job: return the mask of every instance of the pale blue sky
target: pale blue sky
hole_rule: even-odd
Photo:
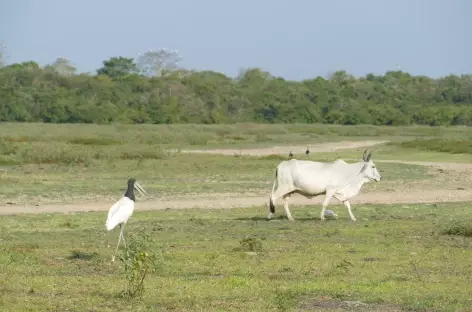
[[[237,0],[133,0],[0,0],[0,43],[6,44],[10,62],[34,60],[42,65],[53,62],[58,56],[66,56],[81,71],[94,71],[101,66],[103,60],[113,56],[137,57],[137,53],[153,48],[177,49],[183,58],[181,65],[187,68],[216,70],[234,77],[244,67],[261,67],[274,75],[296,80],[326,75],[330,72],[343,69],[356,76],[372,72],[378,74],[395,69],[398,63],[403,71],[435,77],[451,74],[472,74],[472,0],[291,0]]]

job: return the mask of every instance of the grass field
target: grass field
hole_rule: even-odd
[[[361,301],[366,304],[361,311],[396,311],[411,309],[418,311],[471,311],[470,292],[472,237],[442,234],[445,230],[453,229],[458,220],[470,219],[472,205],[456,204],[392,206],[361,205],[355,211],[360,221],[356,223],[350,221],[345,210],[339,210],[340,219],[322,222],[317,218],[319,210],[300,206],[293,209],[299,221],[292,223],[284,219],[266,221],[260,218],[265,214],[265,207],[225,210],[199,210],[136,212],[126,229],[126,237],[138,232],[151,234],[153,241],[146,251],[159,255],[161,263],[158,271],[146,279],[146,290],[142,299],[122,299],[119,295],[125,286],[122,263],[110,263],[119,230],[107,234],[103,229],[106,213],[59,215],[10,216],[2,219],[0,264],[2,268],[0,283],[2,310],[7,311],[222,311],[307,311],[319,307],[326,311],[345,311],[345,301]],[[245,239],[253,244],[242,244]],[[464,236],[472,234],[458,231]]]
[[[0,272],[0,311],[292,311],[401,311],[410,309],[418,311],[472,311],[469,289],[472,245],[472,189],[472,157],[470,128],[393,127],[314,125],[109,125],[62,125],[1,123],[0,128],[0,209],[38,204],[40,215],[4,215],[0,220],[1,239]],[[284,218],[283,208],[277,206],[277,219],[266,222],[267,207],[263,206],[271,189],[276,165],[293,149],[298,159],[359,161],[365,147],[318,151],[315,144],[333,142],[339,147],[347,147],[347,141],[361,143],[367,140],[387,141],[371,147],[374,151],[373,158],[383,178],[381,182],[363,186],[364,201],[380,203],[373,205],[353,202],[353,211],[359,222],[351,223],[343,206],[332,206],[341,218],[323,223],[319,220],[320,205],[290,206],[296,221],[292,223]],[[123,195],[126,181],[130,176],[135,176],[150,194],[146,206],[152,206],[153,200],[189,199],[205,203],[205,198],[212,198],[222,205],[240,198],[255,198],[255,206],[230,209],[175,209],[156,211],[140,211],[140,197],[134,215],[124,231],[128,243],[132,233],[148,233],[153,240],[142,250],[159,256],[161,264],[155,273],[146,277],[144,298],[127,299],[119,296],[126,283],[123,263],[110,261],[118,236],[118,229],[109,234],[105,229],[106,212],[46,214],[50,203],[98,203],[106,208]],[[458,194],[467,201],[455,203],[440,202],[425,204],[421,200],[433,201],[447,192]],[[419,195],[414,204],[394,204],[401,195],[413,192]],[[191,150],[208,151],[225,148],[228,155],[195,153]],[[309,156],[303,154],[307,145],[313,150]],[[287,146],[276,151],[272,146]]]
[[[382,138],[398,139],[415,137],[434,138],[456,138],[467,139],[471,137],[470,129],[466,127],[426,127],[422,126],[396,127],[363,125],[359,126],[321,125],[292,124],[286,125],[244,124],[226,125],[82,125],[78,124],[66,125],[23,123],[0,123],[0,137],[7,142],[44,142],[57,144],[61,143],[77,145],[114,146],[124,145],[133,146],[145,145],[151,147],[174,147],[179,148],[189,146],[199,147],[248,146],[264,146],[273,144],[316,143],[346,139],[353,140],[377,137]]]
[[[272,186],[275,167],[280,160],[269,157],[242,157],[211,155],[177,154],[158,161],[152,160],[137,161],[129,160],[121,160],[110,163],[103,162],[99,166],[79,167],[60,166],[47,164],[40,166],[32,165],[15,167],[1,175],[3,186],[0,199],[7,201],[23,200],[30,199],[40,203],[80,200],[96,200],[101,199],[112,200],[123,190],[127,178],[131,175],[138,177],[146,187],[150,198],[187,198],[194,195],[215,193],[250,194],[267,194]],[[389,178],[384,183],[365,185],[369,188],[374,187],[378,190],[386,190],[390,189],[400,182],[421,182],[429,184],[438,182],[426,179],[438,173],[431,172],[423,166],[403,164],[382,163],[378,165],[383,175]]]
[[[470,154],[451,154],[401,146],[402,142],[420,137],[447,140],[454,138],[465,140],[471,136],[467,128],[396,127],[310,125],[218,125],[214,126],[196,125],[113,125],[109,126],[85,125],[17,124],[4,122],[0,127],[0,181],[3,187],[0,193],[0,201],[20,203],[29,202],[37,203],[105,200],[112,200],[123,187],[123,181],[132,175],[142,181],[150,191],[151,197],[186,197],[198,194],[218,193],[259,194],[266,193],[272,182],[273,170],[279,161],[289,158],[285,155],[249,156],[229,156],[167,152],[168,148],[212,148],[228,146],[242,148],[289,144],[308,145],[322,142],[364,139],[390,140],[394,143],[375,146],[374,160],[388,159],[467,162],[472,158]],[[379,168],[387,178],[385,183],[374,187],[389,190],[401,180],[406,182],[419,179],[427,183],[429,177],[438,173],[421,166],[379,163]],[[348,149],[330,153],[314,153],[309,159],[330,160],[340,157],[357,161],[361,158],[362,149]],[[302,150],[294,151],[299,159],[307,159]],[[438,183],[448,183],[444,179]],[[287,145],[287,155],[290,149]]]

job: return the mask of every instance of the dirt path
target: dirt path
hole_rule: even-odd
[[[362,204],[367,203],[372,204],[417,203],[450,202],[468,201],[472,201],[472,190],[429,190],[427,191],[416,191],[408,193],[384,192],[366,193],[362,193],[351,202],[354,208],[358,204]],[[195,208],[208,209],[217,209],[240,208],[256,206],[267,206],[268,196],[240,197],[227,195],[210,199],[161,200],[145,201],[138,201],[136,209],[140,211],[153,210]],[[112,203],[104,201],[103,203],[49,204],[38,206],[9,205],[0,207],[0,215],[4,215],[28,213],[52,213],[61,212],[65,213],[76,212],[99,211],[107,211]],[[322,196],[311,199],[307,199],[298,195],[293,195],[289,203],[299,205],[313,205],[318,208],[324,197]],[[278,212],[283,212],[280,202],[276,204]],[[331,205],[340,203],[337,200],[333,199]]]
[[[217,194],[213,193],[204,198],[181,199],[138,201],[137,210],[153,210],[190,208],[213,209],[238,208],[267,205],[268,195],[251,195],[242,196],[238,194]],[[446,202],[472,201],[472,186],[471,189],[445,190],[417,190],[410,192],[364,192],[351,201],[353,205],[366,203],[377,204]],[[0,215],[5,215],[23,213],[51,213],[60,212],[64,213],[94,211],[107,211],[111,204],[110,202],[93,203],[47,204],[38,206],[28,205],[8,205],[0,206]],[[180,152],[195,153],[208,153],[230,155],[236,154],[251,155],[266,155],[282,153],[287,153],[288,149],[305,151],[306,146],[273,146],[275,147],[242,150],[230,149],[202,150],[185,150]],[[340,149],[367,147],[386,142],[387,141],[357,141],[353,142],[344,142],[326,143],[310,146],[310,152],[330,152]],[[431,166],[446,170],[461,171],[472,171],[472,164],[456,163],[441,163],[414,161],[383,160],[377,162],[390,162]],[[309,199],[296,195],[291,198],[291,204],[306,205],[321,205],[324,196]],[[334,198],[330,204],[339,204]],[[283,211],[279,202],[278,211]]]
[[[415,161],[411,161],[391,160],[377,160],[374,162],[380,162],[397,163],[427,166],[439,168],[444,170],[463,171],[468,170],[472,170],[472,163],[457,163],[437,162]]]
[[[282,146],[276,146],[264,148],[238,149],[226,149],[190,150],[181,150],[182,153],[205,153],[227,155],[234,155],[263,156],[275,154],[288,154],[291,149],[294,154],[305,153],[307,145],[299,146],[289,146],[286,145]],[[324,152],[333,152],[337,150],[372,146],[387,142],[389,141],[371,140],[369,141],[346,141],[327,143],[322,143],[308,146],[310,151],[315,153]]]
[[[242,149],[233,149],[183,150],[179,152],[186,153],[202,153],[226,155],[235,155],[235,154],[251,156],[265,156],[275,154],[287,154],[291,150],[294,152],[304,152],[307,146],[285,146],[276,146],[264,148]],[[326,143],[322,143],[313,145],[309,145],[310,152],[315,153],[332,152],[343,149],[365,148],[388,142],[384,140],[370,140],[368,141],[345,141]],[[472,163],[453,163],[437,162],[415,161],[406,161],[391,159],[393,160],[375,160],[375,162],[380,162],[397,163],[418,165],[435,167],[447,170],[461,171],[466,170],[472,170]],[[344,159],[348,161],[358,161],[353,159]]]

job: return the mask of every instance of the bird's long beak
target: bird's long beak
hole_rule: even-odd
[[[141,185],[137,182],[135,182],[134,187],[142,196],[144,196],[148,195],[147,193]]]

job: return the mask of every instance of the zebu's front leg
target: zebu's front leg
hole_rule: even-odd
[[[352,221],[356,221],[356,219],[351,210],[350,202],[347,200],[343,202],[348,211],[349,214]]]
[[[283,196],[283,201],[284,207],[286,214],[287,218],[291,221],[293,221],[295,220],[291,214],[291,213],[288,206],[288,201],[290,197],[291,194],[290,193]]]
[[[325,196],[325,198],[323,202],[322,207],[320,218],[323,222],[325,219],[325,211],[330,201],[334,194],[334,192],[330,190],[327,190]]]

